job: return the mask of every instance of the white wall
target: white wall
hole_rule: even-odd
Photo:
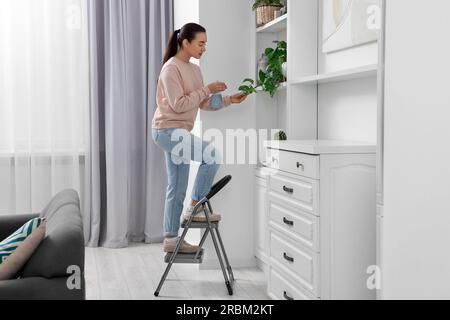
[[[377,86],[376,77],[373,78],[326,84],[319,86],[318,94],[319,116],[319,139],[334,139],[370,142],[376,143],[377,139]],[[322,53],[322,6],[323,0],[321,0],[319,7],[319,48],[318,53],[319,73],[331,72],[374,64],[378,63],[378,47],[377,43],[372,43],[327,54]]]
[[[347,140],[377,143],[377,79],[374,77],[348,81],[319,85],[318,107],[319,127],[319,139]]]
[[[450,70],[450,42],[442,39],[450,39],[450,21],[447,16],[450,11],[450,1],[442,0],[397,0],[387,2],[385,99],[384,178],[384,216],[381,222],[382,228],[381,254],[382,258],[382,297],[388,299],[450,299],[450,200],[450,151],[449,146],[450,92],[448,84],[448,70]]]
[[[225,94],[236,94],[243,79],[254,76],[254,59],[253,54],[255,50],[254,43],[254,14],[251,10],[252,0],[200,0],[200,24],[207,28],[208,38],[208,46],[207,53],[200,62],[206,84],[217,80],[224,81],[228,84],[229,89]],[[213,207],[223,215],[224,219],[221,225],[221,231],[232,265],[236,267],[255,265],[253,245],[253,167],[248,165],[223,165],[218,174],[218,179],[230,173],[234,178],[228,187],[213,200]],[[246,129],[255,127],[255,107],[250,98],[244,104],[232,106],[226,110],[216,113],[202,112],[201,117],[204,129],[217,128],[223,132],[227,129],[241,128]],[[205,267],[213,257],[215,256],[207,256]],[[209,250],[210,254],[215,251]]]
[[[174,0],[174,29],[176,30],[181,28],[184,24],[192,22],[198,23],[199,19],[199,0]]]
[[[190,23],[199,23],[199,0],[174,0],[174,30],[181,29],[185,24]],[[195,180],[196,175],[198,171],[199,165],[198,163],[192,162],[190,168],[189,181],[186,194],[187,196],[184,202],[184,208],[187,208],[190,204],[192,200],[191,197],[191,193]],[[187,241],[194,243],[198,243],[200,239],[201,235],[199,231],[194,229],[189,232],[187,237]],[[192,133],[198,136],[200,135],[200,127],[198,122],[200,119],[198,118],[194,126]],[[195,59],[192,59],[191,63],[199,64],[199,61]]]
[[[199,63],[203,73],[205,85],[218,80],[226,82],[229,88],[225,95],[237,93],[239,86],[244,78],[254,77],[254,57],[250,53],[254,53],[254,15],[251,9],[252,0],[175,0],[175,29],[181,28],[185,23],[192,22],[199,23],[207,29],[208,40],[207,51],[200,62],[193,58],[192,63]],[[223,165],[216,178],[216,181],[228,174],[232,175],[233,179],[228,187],[212,201],[213,207],[216,211],[222,214],[224,218],[221,224],[221,233],[231,262],[234,267],[246,267],[255,265],[253,245],[253,167],[246,165],[227,166]],[[204,131],[210,129],[218,129],[225,133],[225,129],[241,128],[246,129],[255,127],[255,107],[250,97],[247,102],[239,106],[232,106],[228,109],[217,113],[201,112],[192,134],[201,136]],[[218,267],[214,249],[210,241],[206,244],[207,254],[201,268]],[[190,201],[190,194],[198,169],[198,164],[192,162],[187,197],[185,203],[186,207]],[[198,233],[191,232],[187,241],[198,241]]]

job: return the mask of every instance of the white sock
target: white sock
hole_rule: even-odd
[[[166,238],[166,241],[171,242],[177,242],[178,241],[178,237],[173,237],[171,238]]]

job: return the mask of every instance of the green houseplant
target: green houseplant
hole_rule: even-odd
[[[257,89],[260,88],[264,91],[269,93],[272,98],[273,98],[281,84],[286,80],[283,74],[283,65],[287,60],[287,43],[284,41],[273,41],[277,44],[275,48],[266,48],[264,54],[268,59],[268,66],[266,71],[260,69],[258,75],[259,79],[255,81],[251,79],[245,79],[243,85],[238,89],[243,93],[247,94],[256,93]]]
[[[255,82],[253,79],[246,79],[242,82],[244,83],[239,87],[239,89],[242,93],[247,95],[252,94],[257,92],[257,90],[258,86],[254,86]]]
[[[287,134],[282,130],[279,131],[274,134],[274,140],[282,141],[286,141],[287,139]]]

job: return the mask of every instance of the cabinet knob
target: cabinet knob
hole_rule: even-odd
[[[299,162],[298,161],[296,165],[297,167],[297,168],[302,170],[303,172],[304,170],[304,165]]]
[[[286,293],[288,292],[284,291],[283,296],[285,299],[291,301],[295,299],[291,297]]]
[[[285,193],[290,193],[290,194],[294,193],[294,189],[293,188],[289,188],[285,186],[283,186],[283,191],[287,192]]]
[[[283,221],[284,223],[289,226],[294,226],[294,222],[289,220],[285,217],[284,216]]]
[[[283,255],[284,259],[292,263],[294,262],[294,258],[291,257],[286,254],[288,253],[284,253]]]

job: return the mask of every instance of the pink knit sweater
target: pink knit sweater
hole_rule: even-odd
[[[199,67],[192,63],[187,63],[173,56],[163,67],[158,82],[156,100],[158,106],[153,118],[152,127],[157,129],[174,128],[182,128],[192,132],[199,108],[206,111],[216,111],[210,107],[210,92],[209,88],[204,86],[202,73]],[[223,107],[231,106],[231,98],[227,96],[223,98]]]

